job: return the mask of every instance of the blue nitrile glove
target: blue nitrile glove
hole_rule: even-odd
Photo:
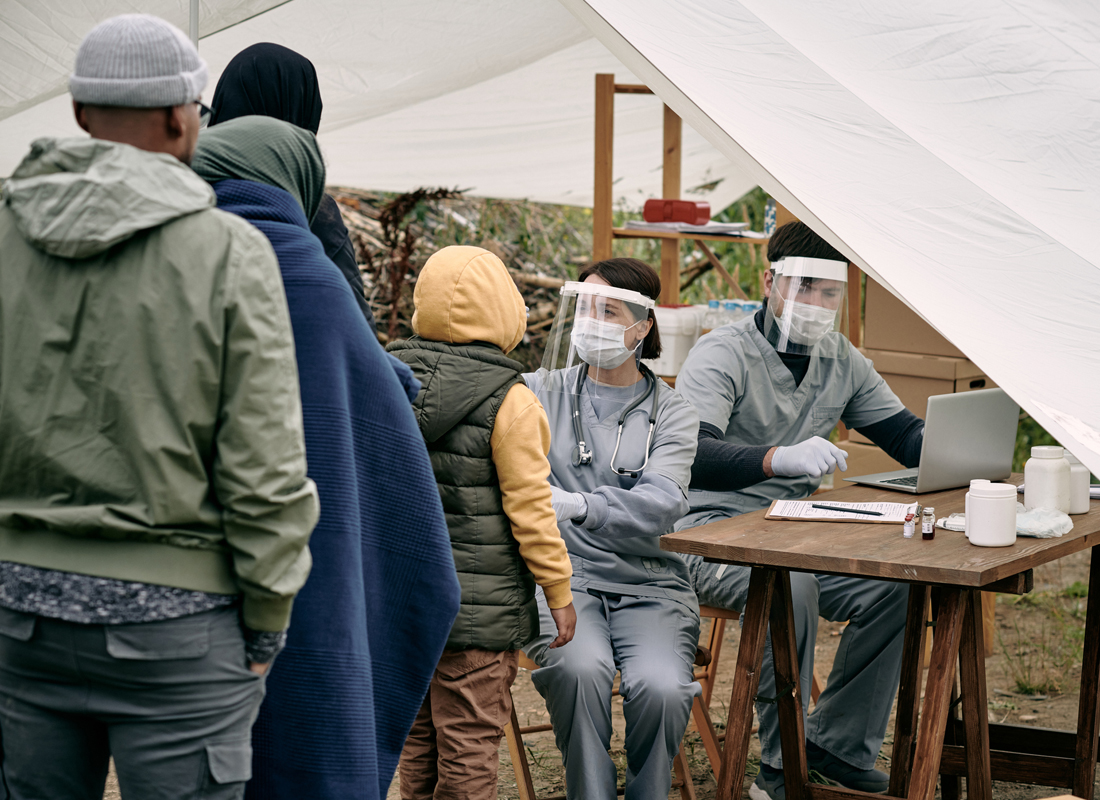
[[[556,486],[551,485],[552,499],[552,505],[558,521],[582,519],[588,515],[588,505],[583,493],[575,493],[566,491]]]
[[[771,469],[774,475],[786,477],[797,477],[805,475],[816,478],[834,472],[837,467],[846,472],[846,463],[847,453],[821,437],[815,436],[796,445],[777,448],[772,456]]]

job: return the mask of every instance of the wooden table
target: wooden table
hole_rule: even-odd
[[[727,800],[742,786],[768,620],[771,625],[786,792],[789,800],[850,800],[883,797],[809,782],[790,592],[790,571],[836,574],[908,582],[910,586],[888,797],[933,800],[938,775],[966,777],[969,800],[991,800],[991,778],[1068,788],[1078,797],[1092,800],[1097,751],[1100,662],[1100,553],[1093,551],[1088,599],[1078,726],[1075,732],[988,723],[979,590],[1021,593],[1031,590],[1031,568],[1100,544],[1100,502],[1093,502],[1089,514],[1074,516],[1074,531],[1055,539],[1020,538],[1012,548],[972,547],[961,533],[938,530],[934,541],[902,538],[900,524],[830,523],[765,520],[763,510],[663,536],[662,549],[702,556],[711,561],[752,566],[752,570],[731,699],[717,798]],[[851,486],[828,493],[832,502],[910,501],[907,495],[869,487]],[[919,495],[921,504],[935,507],[937,518],[963,511],[965,489]],[[926,601],[933,598],[935,632],[922,709],[920,703]],[[952,698],[956,660],[959,664],[962,720],[954,718]],[[957,781],[945,781],[944,798],[957,792]]]

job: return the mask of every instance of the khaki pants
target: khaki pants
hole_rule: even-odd
[[[427,696],[414,722],[400,758],[400,792],[402,800],[491,800],[496,797],[499,743],[511,711],[510,688],[517,674],[518,656],[516,651],[493,651],[469,649],[460,651],[444,651],[431,682]]]

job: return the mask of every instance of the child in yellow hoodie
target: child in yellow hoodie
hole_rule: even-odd
[[[576,619],[570,587],[571,565],[551,504],[549,473],[550,428],[542,405],[520,377],[524,366],[506,356],[520,341],[527,327],[524,302],[502,261],[491,253],[478,247],[452,246],[433,254],[421,272],[414,291],[413,338],[391,344],[387,349],[411,368],[423,386],[413,406],[427,445],[444,507],[461,589],[461,607],[425,699],[400,758],[400,788],[402,800],[418,800],[436,797],[493,798],[496,793],[499,742],[510,713],[510,687],[517,673],[518,651],[539,633],[535,585],[542,587],[559,635],[549,647],[560,647],[572,640]]]

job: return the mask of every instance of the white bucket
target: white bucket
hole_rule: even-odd
[[[659,376],[672,377],[677,375],[699,335],[699,316],[693,307],[656,306],[654,312],[662,344],[662,355],[658,358],[643,361]]]

